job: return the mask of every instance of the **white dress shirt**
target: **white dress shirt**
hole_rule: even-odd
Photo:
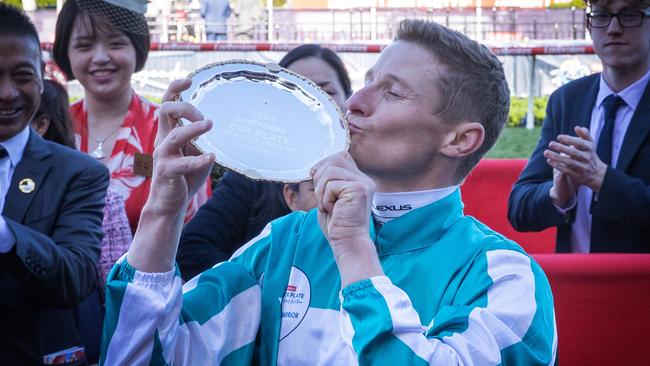
[[[3,212],[7,193],[9,189],[14,171],[19,162],[22,160],[23,154],[29,138],[30,130],[29,125],[25,129],[7,140],[0,142],[0,144],[8,153],[6,157],[0,159],[0,253],[5,253],[10,251],[15,244],[16,240],[12,232],[10,231],[4,218],[1,214]]]
[[[625,101],[626,105],[622,106],[617,110],[612,139],[612,157],[611,166],[616,167],[619,155],[625,135],[642,96],[650,79],[650,70],[642,78],[617,94],[607,84],[601,74],[599,92],[592,113],[590,127],[590,134],[596,145],[604,125],[604,113],[603,102],[605,98],[612,94],[619,96]],[[570,237],[570,247],[572,252],[579,253],[590,253],[590,245],[592,216],[589,212],[593,194],[593,190],[585,186],[580,186],[577,193],[575,222],[572,226]]]

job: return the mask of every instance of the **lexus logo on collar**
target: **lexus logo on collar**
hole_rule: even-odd
[[[405,204],[403,205],[398,205],[400,206],[394,205],[379,205],[375,207],[379,211],[407,211],[412,209],[412,205],[410,204]]]

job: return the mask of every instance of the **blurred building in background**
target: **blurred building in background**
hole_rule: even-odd
[[[349,0],[233,0],[231,4],[236,14],[228,20],[229,40],[234,41],[313,42],[325,41],[345,42],[368,41],[388,42],[393,37],[395,24],[405,17],[421,18],[439,22],[479,40],[579,39],[585,39],[584,18],[580,9],[572,8],[570,4],[582,2],[573,0]],[[150,2],[148,15],[154,39],[163,42],[174,41],[205,42],[204,24],[198,14],[200,6],[198,0],[154,0]]]
[[[393,38],[395,26],[402,19],[407,17],[432,20],[446,25],[479,40],[512,41],[571,39],[578,40],[587,38],[583,10],[570,6],[583,4],[579,0],[274,0],[231,0],[231,6],[236,13],[228,19],[228,41],[315,42],[388,42]],[[147,14],[153,42],[205,42],[205,22],[200,16],[200,0],[150,0]],[[51,42],[53,39],[57,0],[9,0],[18,4],[22,3],[34,19],[44,41]],[[34,10],[36,3],[47,8]]]

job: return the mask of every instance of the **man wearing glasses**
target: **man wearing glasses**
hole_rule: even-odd
[[[538,231],[551,226],[558,226],[557,252],[650,252],[650,86],[650,0],[587,1],[587,21],[595,51],[602,63],[602,73],[585,77],[563,86],[553,93],[550,98],[540,140],[527,165],[512,190],[509,202],[509,219],[515,228],[522,231]]]

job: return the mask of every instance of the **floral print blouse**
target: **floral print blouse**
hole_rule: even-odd
[[[134,91],[133,96],[127,113],[121,126],[117,132],[116,141],[106,163],[111,175],[109,187],[121,195],[125,203],[126,212],[132,232],[135,232],[142,209],[149,195],[151,178],[136,174],[134,167],[136,153],[152,156],[158,124],[158,106],[137,95]],[[70,113],[75,125],[75,132],[76,144],[80,151],[88,153],[88,119],[84,101],[83,99],[70,106]],[[192,218],[198,209],[212,195],[209,178],[206,183],[190,201],[185,219],[186,223]]]

